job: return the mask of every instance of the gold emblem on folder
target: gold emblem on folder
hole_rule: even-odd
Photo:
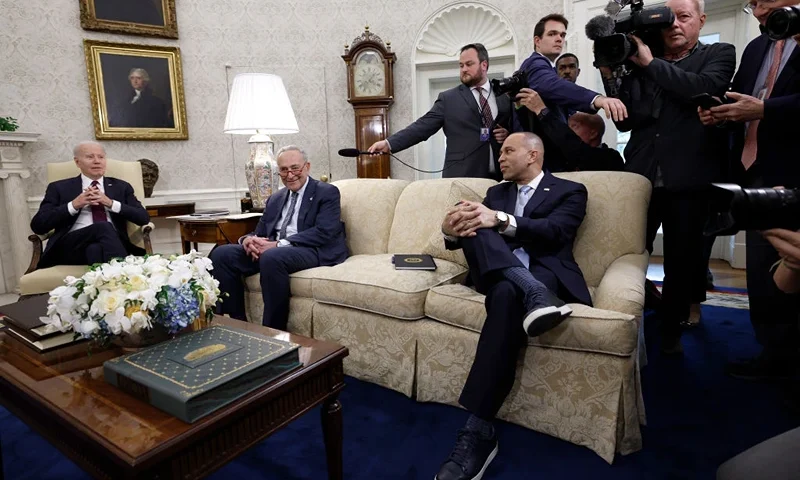
[[[422,258],[416,257],[408,257],[403,260],[405,264],[406,263],[420,263],[423,261]]]
[[[226,346],[223,344],[216,344],[212,345],[209,345],[193,351],[184,356],[184,360],[189,361],[196,361],[215,354],[221,351],[225,350]]]

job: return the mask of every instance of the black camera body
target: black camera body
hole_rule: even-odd
[[[509,77],[497,79],[491,79],[490,82],[492,90],[496,96],[499,96],[508,93],[511,99],[513,100],[522,88],[528,87],[527,78],[525,72],[521,70],[518,70]]]
[[[765,29],[769,37],[774,40],[779,40],[786,39],[795,35],[800,34],[800,7],[796,6],[787,6],[774,11],[768,16]]]
[[[637,52],[637,44],[629,37],[634,34],[650,47],[654,57],[662,56],[664,48],[661,34],[662,30],[671,26],[675,20],[674,13],[666,6],[644,8],[644,0],[633,0],[630,4],[630,9],[621,13],[613,22],[612,31],[607,32],[600,28],[596,19],[592,19],[586,28],[587,36],[594,41],[595,67],[614,67],[624,64],[628,58]],[[608,24],[607,20],[600,25]],[[595,22],[594,28],[591,22]]]
[[[769,188],[743,189],[739,185],[714,183],[710,191],[709,214],[704,231],[705,235],[731,235],[742,230],[765,230],[773,228],[783,228],[797,231],[800,227],[800,189],[781,189]]]

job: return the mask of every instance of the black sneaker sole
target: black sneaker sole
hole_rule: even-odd
[[[496,444],[492,452],[490,453],[480,471],[474,476],[466,480],[481,480],[483,476],[489,465],[497,455],[498,451],[499,444]],[[434,480],[438,480],[438,475],[434,477]]]

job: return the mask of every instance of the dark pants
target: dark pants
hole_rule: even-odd
[[[39,263],[39,269],[57,265],[90,265],[96,263],[104,263],[114,258],[127,256],[128,252],[121,238],[111,222],[99,222],[66,234],[58,240],[47,252]]]
[[[700,290],[705,291],[705,276],[708,264],[704,257],[704,242],[703,229],[707,216],[707,196],[704,192],[688,191],[669,191],[662,187],[654,188],[648,212],[647,247],[651,253],[659,225],[663,226],[664,276],[661,308],[659,312],[664,336],[674,337],[680,335],[680,322],[688,319],[690,304],[705,301],[705,294],[699,294]]]
[[[776,249],[756,231],[746,231],[746,278],[750,309],[750,317],[758,342],[763,346],[765,354],[778,360],[785,359],[791,362],[797,357],[800,344],[800,335],[798,331],[798,318],[800,314],[800,294],[788,295],[779,290],[774,282],[771,268],[780,258]],[[764,185],[759,172],[758,163],[747,171],[743,183],[748,188],[768,188],[773,185]]]
[[[479,340],[474,361],[459,400],[460,404],[472,413],[487,420],[495,417],[514,384],[519,351],[526,343],[528,338],[522,326],[523,318],[526,312],[523,303],[523,294],[513,283],[504,279],[500,271],[508,266],[517,266],[521,265],[497,232],[486,229],[480,229],[477,236],[460,241],[473,278],[479,291],[486,294],[485,304],[487,315]],[[557,291],[558,284],[556,276],[535,276],[552,291]]]
[[[314,249],[303,247],[289,247],[273,248],[264,252],[257,262],[248,256],[240,244],[216,246],[210,255],[214,268],[211,273],[220,283],[220,290],[228,294],[217,309],[219,314],[228,314],[234,318],[246,321],[243,277],[259,273],[264,307],[261,324],[284,331],[287,327],[290,293],[290,274],[302,270],[319,266],[318,255]]]

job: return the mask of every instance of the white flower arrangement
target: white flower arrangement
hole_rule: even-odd
[[[213,268],[211,260],[193,250],[188,254],[177,256],[148,255],[143,257],[131,256],[92,266],[90,270],[80,278],[70,276],[65,279],[65,284],[50,292],[47,316],[41,318],[51,331],[59,330],[65,332],[72,330],[84,338],[93,339],[98,345],[107,345],[113,337],[125,334],[137,334],[141,331],[151,329],[156,325],[161,325],[171,334],[176,333],[202,316],[210,321],[214,314],[214,308],[220,296],[219,282],[209,274]]]

